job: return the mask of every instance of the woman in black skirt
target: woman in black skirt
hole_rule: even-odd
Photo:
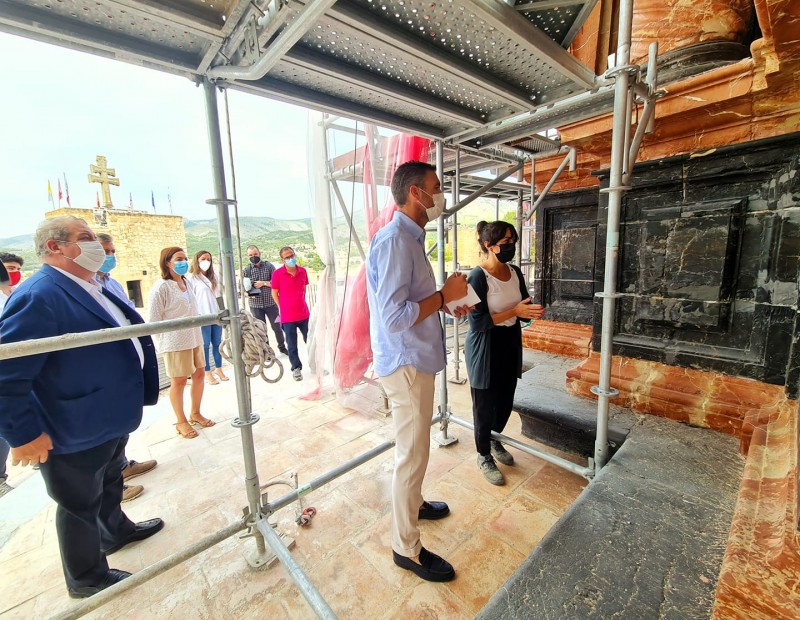
[[[482,221],[477,226],[478,239],[483,263],[471,271],[467,279],[481,300],[469,315],[470,329],[465,341],[465,354],[473,404],[474,435],[478,455],[477,462],[486,480],[495,485],[503,485],[506,480],[494,461],[507,465],[513,465],[513,457],[499,441],[491,439],[491,431],[502,433],[510,417],[517,380],[521,376],[522,360],[522,344],[520,320],[529,320],[542,317],[542,306],[531,304],[524,278],[519,268],[508,263],[513,259],[518,235],[513,225],[503,221],[489,223]]]

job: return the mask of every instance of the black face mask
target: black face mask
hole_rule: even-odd
[[[258,256],[253,256],[249,257],[250,262],[254,265],[257,265],[260,261],[260,257]]]
[[[500,250],[496,255],[499,261],[504,264],[510,262],[514,257],[516,248],[515,244],[511,243],[512,244],[504,244],[499,246]]]

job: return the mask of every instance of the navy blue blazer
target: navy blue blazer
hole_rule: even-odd
[[[54,454],[72,453],[88,449],[132,432],[141,422],[143,405],[154,405],[158,398],[158,368],[152,338],[145,336],[139,339],[144,355],[144,369],[131,339],[4,360],[0,360],[0,433],[14,448],[28,443],[44,432],[52,438]],[[0,319],[0,343],[8,343],[119,326],[112,316],[78,284],[49,265],[44,265],[37,273],[22,283],[10,297]],[[140,315],[111,294],[107,296],[134,325],[144,322]]]

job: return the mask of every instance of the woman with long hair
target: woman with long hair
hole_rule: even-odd
[[[478,465],[487,481],[495,485],[503,485],[506,480],[494,461],[513,466],[513,457],[500,442],[491,438],[492,431],[502,433],[510,417],[517,381],[521,377],[522,361],[522,341],[520,320],[529,320],[542,317],[542,306],[531,304],[523,274],[517,266],[510,264],[514,256],[518,236],[514,226],[504,221],[488,222],[482,221],[476,226],[482,264],[471,271],[467,279],[480,299],[469,316],[470,329],[465,342],[465,355],[473,403],[474,434]]]
[[[187,279],[191,285],[197,302],[199,314],[216,314],[220,310],[217,300],[222,294],[222,288],[214,271],[212,254],[204,249],[196,253],[192,261]],[[222,369],[222,361],[219,348],[222,336],[222,326],[218,324],[202,326],[203,350],[205,361],[205,378],[207,383],[215,385],[222,381],[229,381]],[[210,365],[212,355],[214,360],[215,369],[212,373]],[[209,355],[209,346],[212,350]]]
[[[167,375],[171,378],[170,401],[177,419],[176,430],[179,435],[188,439],[197,437],[197,432],[191,427],[196,424],[205,427],[213,426],[214,422],[204,417],[200,412],[200,408],[204,386],[203,382],[205,361],[201,348],[202,338],[200,328],[195,327],[163,333],[155,336],[158,350],[163,354]],[[151,322],[179,318],[184,318],[198,315],[197,303],[191,287],[185,277],[190,268],[185,251],[179,247],[167,247],[162,250],[159,261],[161,279],[152,288],[149,301]],[[190,392],[191,410],[188,420],[184,411],[184,392],[189,375],[193,379]]]

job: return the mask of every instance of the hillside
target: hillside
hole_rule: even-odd
[[[324,267],[315,251],[310,219],[282,220],[266,217],[241,217],[239,221],[242,254],[246,262],[246,248],[250,245],[258,246],[264,258],[274,263],[280,263],[279,252],[283,246],[292,246],[300,257],[303,265],[313,270],[320,270]],[[185,220],[185,227],[187,242],[187,251],[190,256],[199,251],[206,250],[217,256],[219,252],[218,245],[217,220]],[[231,217],[231,225],[234,241],[234,249],[236,246],[236,221]],[[234,260],[238,267],[238,253],[234,250]]]
[[[279,262],[278,253],[281,247],[288,245],[295,247],[305,265],[314,268],[322,268],[318,257],[315,253],[310,219],[284,220],[267,217],[242,217],[239,222],[240,226],[243,255],[248,245],[253,244],[260,248],[263,256],[274,262]],[[216,257],[218,250],[217,219],[206,220],[184,220],[187,242],[187,250],[190,254],[202,250],[210,250]],[[33,235],[20,235],[0,239],[0,251],[7,251],[21,256],[25,261],[27,270],[35,268],[40,263],[34,252]],[[236,235],[235,221],[231,217],[231,226],[235,239]],[[234,257],[238,265],[238,256]]]

